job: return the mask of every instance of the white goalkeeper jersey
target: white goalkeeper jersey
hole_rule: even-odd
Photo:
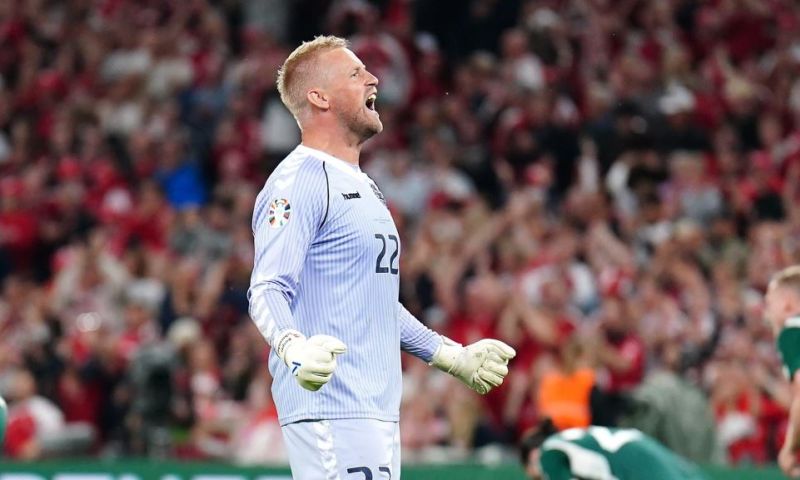
[[[370,418],[387,421],[398,421],[402,387],[400,356],[401,348],[426,361],[430,361],[442,338],[420,323],[398,302],[401,241],[382,194],[372,180],[357,167],[323,152],[300,145],[282,161],[269,178],[256,200],[252,223],[255,240],[255,262],[248,294],[251,317],[269,344],[285,329],[296,329],[308,337],[319,334],[335,336],[347,345],[347,352],[337,357],[337,367],[330,382],[314,393],[303,389],[274,351],[270,353],[269,368],[274,378],[272,391],[282,425],[302,420],[320,420],[350,418]]]

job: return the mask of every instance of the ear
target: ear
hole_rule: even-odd
[[[328,110],[330,106],[328,95],[322,90],[318,89],[313,89],[307,92],[307,99],[311,105],[319,109],[324,110]]]

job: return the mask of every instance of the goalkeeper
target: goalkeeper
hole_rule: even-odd
[[[268,365],[274,378],[272,387],[294,480],[400,478],[399,410],[402,387],[400,352],[404,350],[461,380],[481,395],[500,385],[508,372],[507,364],[516,352],[501,341],[486,339],[465,347],[449,341],[422,324],[399,303],[400,236],[380,190],[358,166],[362,144],[383,129],[376,106],[378,80],[348,48],[345,40],[335,37],[319,37],[296,48],[281,67],[277,82],[282,101],[295,117],[302,133],[302,143],[275,168],[256,200],[252,223],[255,240],[255,262],[248,294],[251,317],[272,348]]]

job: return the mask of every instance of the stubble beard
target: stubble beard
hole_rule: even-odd
[[[341,115],[340,118],[342,122],[358,141],[359,144],[362,144],[383,130],[383,126],[379,119],[365,118],[364,114],[360,111],[351,114]]]

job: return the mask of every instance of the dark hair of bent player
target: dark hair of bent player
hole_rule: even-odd
[[[558,430],[550,418],[545,418],[539,422],[538,426],[531,429],[528,433],[524,435],[520,443],[520,457],[523,465],[527,465],[531,451],[541,447],[547,438],[558,432]]]

